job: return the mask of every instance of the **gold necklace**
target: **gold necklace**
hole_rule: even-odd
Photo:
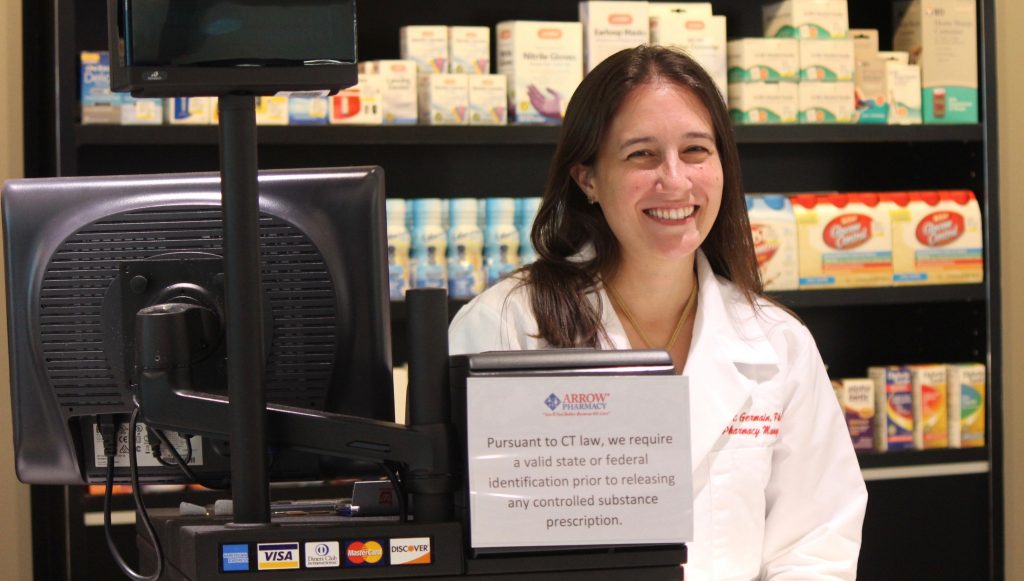
[[[614,306],[620,310],[632,326],[639,336],[645,347],[651,348],[652,343],[643,331],[632,313],[626,306],[624,302],[618,294],[610,284],[606,282],[604,286],[608,290],[608,294]],[[677,323],[669,340],[664,349],[670,351],[676,342],[685,323],[694,309],[696,305],[698,286],[696,276],[693,287]]]

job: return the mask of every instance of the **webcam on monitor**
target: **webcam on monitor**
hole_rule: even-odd
[[[317,91],[326,95],[356,84],[357,72],[355,0],[107,0],[111,75],[111,86],[114,91],[127,91],[136,97],[213,96],[237,93],[256,95]]]

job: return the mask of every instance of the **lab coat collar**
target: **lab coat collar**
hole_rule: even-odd
[[[703,252],[698,252],[697,269],[700,285],[698,309],[695,321],[693,339],[683,374],[689,378],[692,458],[695,468],[703,461],[737,413],[749,405],[751,392],[757,384],[774,376],[780,370],[780,361],[757,318],[769,316],[767,312],[756,310],[737,289],[717,278]]]

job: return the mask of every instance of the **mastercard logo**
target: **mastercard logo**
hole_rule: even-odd
[[[349,543],[346,547],[346,560],[350,563],[356,565],[371,565],[379,563],[382,559],[384,555],[384,551],[382,545],[376,541],[369,541],[365,542],[357,541]]]

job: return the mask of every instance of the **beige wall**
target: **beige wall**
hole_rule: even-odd
[[[31,530],[28,487],[19,483],[14,474],[14,466],[8,377],[6,318],[4,309],[0,307],[0,393],[0,504],[7,513],[0,528],[0,546],[6,547],[2,578],[14,580],[32,580]],[[0,0],[0,80],[0,143],[0,181],[11,178],[22,177],[23,167],[22,90],[22,67],[21,0]],[[3,304],[2,289],[0,289],[0,304]]]
[[[1002,269],[1004,382],[1003,387],[1004,404],[1003,409],[1004,427],[1006,564],[1008,581],[1024,580],[1024,423],[1013,420],[1024,416],[1024,302],[1020,298],[1024,292],[1024,231],[1020,226],[1024,221],[1024,166],[1019,158],[1024,151],[1024,115],[1020,106],[1024,93],[1024,70],[1019,63],[1024,51],[1024,4],[1018,0],[996,0],[996,23],[999,117],[1001,233]]]
[[[1024,227],[1024,166],[1019,157],[1024,151],[1024,108],[1015,107],[1024,97],[1024,69],[1019,64],[1024,52],[1024,4],[1018,0],[996,0],[997,21],[996,25],[999,103],[1000,189],[1003,272],[1002,282],[1004,362],[1004,433],[1006,468],[1006,547],[1007,579],[1024,581],[1024,422],[1009,421],[1024,416],[1024,388],[1017,387],[1024,382],[1024,301],[1013,298],[1024,295],[1024,250]],[[0,180],[21,176],[23,165],[22,140],[21,0],[0,0],[0,101]],[[6,394],[0,394],[0,504],[6,513],[0,531],[0,546],[5,547],[3,579],[31,580],[31,553],[27,487],[18,483],[14,475],[10,423],[10,401]],[[0,332],[0,385],[7,386],[6,332]],[[0,307],[0,330],[6,329],[5,315]]]

